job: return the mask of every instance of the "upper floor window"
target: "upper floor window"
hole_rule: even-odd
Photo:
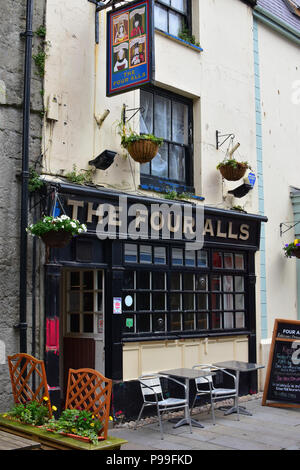
[[[153,134],[164,139],[164,143],[160,148],[156,157],[149,163],[141,165],[141,179],[148,182],[152,179],[164,180],[167,184],[169,183],[182,186],[183,190],[191,190],[192,184],[192,116],[193,110],[192,101],[177,95],[172,94],[164,90],[153,88],[141,89],[141,106],[144,110],[141,114],[140,127],[140,133]]]
[[[154,22],[155,26],[158,29],[177,37],[184,27],[189,27],[189,4],[189,0],[155,0]]]

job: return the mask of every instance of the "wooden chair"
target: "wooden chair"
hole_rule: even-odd
[[[83,409],[92,412],[102,423],[103,427],[102,434],[105,440],[107,438],[108,426],[112,387],[112,380],[105,377],[97,371],[92,369],[69,369],[65,409]]]
[[[37,359],[30,355],[23,353],[19,353],[12,356],[7,356],[14,401],[16,404],[20,403],[25,404],[30,401],[36,400],[40,403],[44,403],[48,408],[50,417],[52,417],[52,411],[46,375],[44,361]],[[35,378],[35,390],[32,390],[30,382],[33,377]],[[44,401],[44,396],[47,399]]]

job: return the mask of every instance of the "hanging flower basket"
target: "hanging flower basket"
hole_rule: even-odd
[[[296,239],[293,242],[284,246],[285,256],[289,258],[294,257],[299,258],[300,260],[300,240]]]
[[[46,245],[52,248],[56,247],[59,248],[66,246],[69,243],[73,236],[87,231],[85,224],[80,224],[78,220],[72,219],[64,214],[59,217],[46,216],[35,224],[31,224],[26,230],[33,235],[40,237]]]
[[[123,135],[121,145],[126,148],[131,157],[137,162],[141,164],[144,164],[149,162],[157,155],[159,148],[163,143],[163,139],[154,136],[149,134],[138,134],[132,133],[128,136]]]
[[[236,181],[240,179],[245,175],[246,171],[249,167],[248,163],[246,162],[239,162],[233,159],[229,159],[231,160],[225,160],[222,162],[218,164],[217,168],[220,172],[223,178],[229,181]]]

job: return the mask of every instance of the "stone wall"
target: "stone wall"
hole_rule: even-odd
[[[0,330],[0,412],[8,409],[12,401],[11,391],[6,356],[19,352],[19,331],[13,327],[19,322],[19,260],[21,181],[20,176],[22,168],[22,139],[24,64],[25,39],[19,35],[26,30],[26,2],[22,0],[6,0],[1,6],[0,27],[0,151],[1,158],[0,173]],[[43,78],[39,73],[33,59],[32,67],[31,98],[30,141],[30,166],[41,159],[41,146],[43,115]],[[28,347],[27,352],[31,355],[31,256],[32,240],[28,239],[28,284],[27,289],[28,299],[27,320],[29,327],[27,334],[28,340]],[[33,32],[37,31],[44,22],[45,6],[45,0],[34,1]],[[43,38],[35,34],[33,38],[33,54],[37,54],[40,47],[44,47]]]

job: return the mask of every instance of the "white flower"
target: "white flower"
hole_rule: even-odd
[[[83,231],[80,227],[78,230],[78,233],[82,233]]]
[[[74,228],[76,228],[76,223],[72,222],[70,222],[70,225]]]
[[[66,220],[71,218],[65,215],[61,215],[61,220]]]
[[[86,225],[82,224],[81,227],[84,232],[88,231],[87,230],[87,229]]]

